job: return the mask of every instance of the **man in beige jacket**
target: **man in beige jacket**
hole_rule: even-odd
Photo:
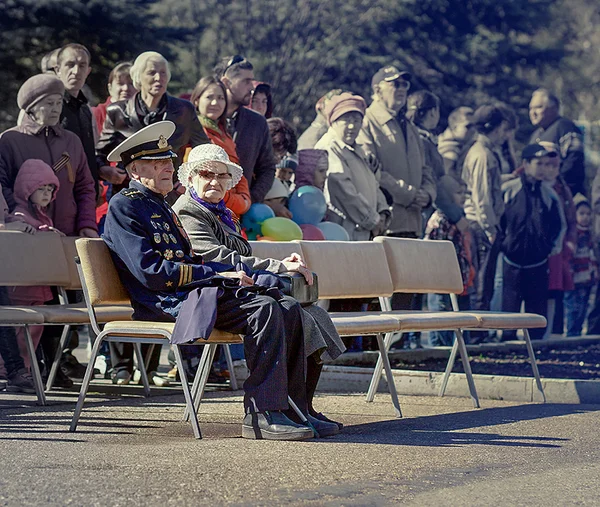
[[[381,174],[380,185],[393,205],[392,220],[387,232],[390,236],[414,238],[422,237],[422,222],[421,211],[436,199],[436,187],[432,169],[425,164],[423,149],[417,128],[400,113],[405,105],[411,77],[408,72],[402,72],[392,66],[385,66],[372,77],[373,103],[367,108],[362,128],[357,140],[369,159],[378,161],[381,165]]]

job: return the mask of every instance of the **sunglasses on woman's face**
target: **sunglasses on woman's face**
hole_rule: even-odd
[[[223,173],[217,173],[212,171],[206,170],[201,170],[197,172],[199,177],[203,179],[208,181],[212,181],[216,179],[220,182],[224,182],[232,180],[232,176],[229,172]]]

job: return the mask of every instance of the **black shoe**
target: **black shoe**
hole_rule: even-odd
[[[83,379],[86,371],[86,367],[85,367],[74,357],[72,353],[66,352],[63,356],[61,360],[60,368],[65,375],[71,378],[76,379]]]
[[[55,380],[54,378],[53,388],[60,388],[69,389],[73,387],[73,381],[63,373],[61,369],[58,369],[56,375]]]
[[[318,437],[323,437],[332,436],[338,434],[340,431],[338,424],[332,421],[317,418],[309,414],[304,414],[308,421],[316,431],[318,433]],[[295,423],[302,424],[300,417],[292,410],[286,411],[286,416]]]
[[[18,392],[32,394],[36,393],[34,384],[30,373],[26,368],[22,368],[8,376],[8,383],[5,389],[9,392]]]
[[[242,427],[242,437],[249,439],[288,440],[292,441],[309,439],[314,437],[313,431],[306,426],[294,423],[280,411],[255,412],[246,414]]]
[[[314,412],[316,411],[309,411],[310,415],[314,418],[324,422],[335,424],[337,425],[340,431],[342,430],[344,426],[342,423],[331,420],[324,415],[325,414]]]

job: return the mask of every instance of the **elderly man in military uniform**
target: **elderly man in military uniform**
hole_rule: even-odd
[[[119,145],[109,156],[109,161],[121,161],[131,178],[130,186],[113,197],[110,203],[103,238],[110,250],[120,276],[131,297],[134,313],[133,318],[139,320],[174,321],[184,329],[194,329],[194,335],[183,340],[209,336],[213,328],[242,335],[250,374],[244,385],[245,416],[242,427],[242,436],[246,438],[285,440],[299,440],[313,437],[313,429],[288,419],[293,416],[288,403],[288,395],[304,413],[306,405],[305,373],[301,308],[295,300],[270,289],[268,293],[255,285],[253,272],[243,266],[233,266],[216,263],[203,263],[201,257],[194,254],[180,222],[164,198],[173,189],[173,152],[167,141],[176,128],[172,122],[162,121],[144,128]],[[117,365],[117,369],[132,361],[132,352],[129,346],[127,360]],[[175,338],[176,330],[172,341],[182,344],[181,337]]]

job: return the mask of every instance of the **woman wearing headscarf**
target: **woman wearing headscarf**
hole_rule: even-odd
[[[362,97],[348,93],[343,93],[334,97],[328,102],[325,110],[329,125],[329,129],[314,148],[328,151],[329,170],[324,192],[330,212],[331,221],[335,221],[347,230],[350,240],[358,241],[370,239],[384,232],[391,218],[389,207],[379,186],[379,174],[371,168],[361,147],[355,143],[360,131],[367,105]]]
[[[298,272],[304,275],[308,282],[312,284],[312,275],[299,256],[295,255],[281,261],[273,259],[262,259],[252,256],[251,246],[240,233],[240,226],[222,201],[228,188],[235,185],[241,177],[243,168],[230,162],[225,151],[220,147],[212,145],[204,145],[192,150],[187,162],[181,166],[179,178],[187,187],[186,193],[175,203],[174,209],[178,215],[189,237],[193,250],[202,256],[205,261],[220,262],[236,266],[240,265],[253,271],[261,271],[276,274],[290,272]],[[303,324],[305,339],[305,353],[307,357],[307,369],[306,376],[308,408],[310,415],[331,426],[326,427],[326,431],[337,432],[338,424],[332,422],[313,408],[312,402],[322,368],[323,360],[337,358],[345,348],[326,311],[314,305],[303,308]]]

